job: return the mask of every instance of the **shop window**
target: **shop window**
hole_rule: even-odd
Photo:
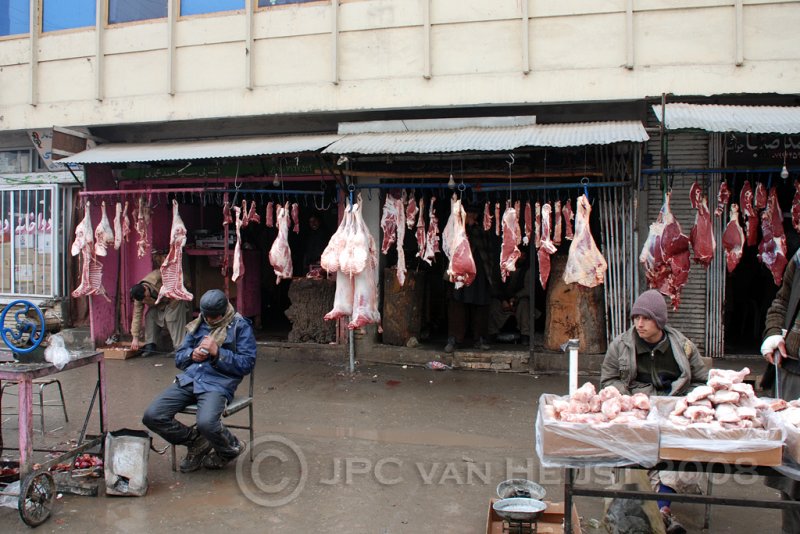
[[[320,0],[258,0],[258,7],[268,7],[280,5],[295,4],[313,2]]]
[[[244,9],[245,5],[244,0],[181,0],[180,5],[180,12],[181,16],[202,14],[226,11],[230,11]]]
[[[29,33],[30,4],[29,0],[5,0],[0,6],[0,37],[12,35],[25,34]]]
[[[129,0],[109,0],[108,9],[108,23],[113,24],[136,21],[164,18],[167,17],[167,0],[140,0],[133,2]]]
[[[17,150],[0,150],[0,173],[24,173],[32,171],[32,159],[31,150],[27,149],[21,149]]]
[[[46,32],[77,28],[95,26],[96,22],[95,8],[96,4],[95,0],[42,0],[42,30]]]

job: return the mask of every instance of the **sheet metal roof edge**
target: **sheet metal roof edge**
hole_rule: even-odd
[[[666,115],[665,130],[698,129],[711,132],[723,132],[795,134],[800,133],[800,106],[760,106],[709,104],[669,103],[666,107]],[[658,121],[662,121],[660,104],[653,104],[652,108]],[[753,116],[760,113],[766,115],[765,120],[758,120]],[[781,121],[778,115],[782,115],[785,120]]]

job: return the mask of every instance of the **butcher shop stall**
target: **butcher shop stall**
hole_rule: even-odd
[[[199,298],[210,289],[222,289],[240,313],[253,320],[259,339],[329,342],[337,340],[336,322],[324,322],[326,295],[332,306],[335,283],[319,268],[319,257],[338,220],[337,186],[316,152],[339,137],[323,135],[168,143],[101,145],[65,160],[85,165],[86,187],[80,194],[74,235],[69,235],[73,255],[80,258],[80,269],[73,286],[73,298],[87,297],[91,313],[91,335],[97,345],[113,343],[129,333],[133,308],[128,289],[156,268],[162,272],[164,297],[190,301],[194,315],[198,313]],[[168,336],[159,341],[159,350],[170,351]]]

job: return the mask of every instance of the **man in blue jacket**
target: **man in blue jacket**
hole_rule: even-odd
[[[236,312],[221,290],[209,290],[200,300],[201,315],[186,326],[187,333],[175,356],[176,366],[184,372],[177,375],[173,384],[159,395],[147,409],[143,417],[143,424],[173,445],[187,445],[188,453],[180,465],[180,472],[192,472],[203,466],[209,469],[221,469],[245,450],[246,444],[238,439],[222,424],[221,416],[227,403],[231,401],[238,384],[254,368],[256,356],[256,344],[251,322]],[[198,406],[196,428],[189,427],[175,419],[175,415],[191,403]]]

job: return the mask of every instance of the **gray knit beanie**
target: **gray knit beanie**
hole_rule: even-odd
[[[636,300],[631,310],[631,316],[642,316],[652,319],[660,329],[664,329],[667,322],[668,314],[667,306],[664,298],[659,291],[651,289],[641,294]]]
[[[221,290],[215,289],[206,292],[200,300],[200,309],[204,316],[218,317],[225,314],[228,306],[228,300],[225,295]]]

